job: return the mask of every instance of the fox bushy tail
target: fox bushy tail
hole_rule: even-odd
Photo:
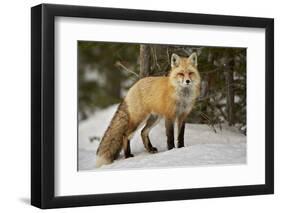
[[[103,137],[97,150],[96,157],[96,167],[99,167],[103,165],[112,163],[119,155],[120,152],[122,148],[123,142],[123,138],[128,127],[129,123],[129,115],[127,107],[127,105],[125,101],[121,102],[110,123]]]

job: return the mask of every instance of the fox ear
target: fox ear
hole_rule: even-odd
[[[171,66],[172,68],[175,67],[179,66],[180,60],[180,58],[177,54],[173,53],[171,57]]]
[[[197,67],[198,63],[197,62],[197,55],[195,52],[191,54],[188,59],[189,59],[189,60],[192,64],[193,66]]]

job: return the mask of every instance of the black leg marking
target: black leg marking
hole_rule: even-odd
[[[178,132],[179,130],[178,137],[178,142],[177,147],[179,148],[184,147],[184,136],[185,128],[185,124],[183,121],[182,123],[178,125]]]
[[[144,146],[148,152],[153,153],[157,152],[157,148],[153,147],[150,141],[149,136],[148,136],[151,129],[157,122],[158,120],[158,116],[154,115],[150,115],[150,116],[147,121],[145,127],[142,129],[141,134],[142,139]]]
[[[165,120],[166,133],[167,139],[167,144],[168,150],[173,149],[175,147],[174,140],[174,126],[173,121],[166,119]]]
[[[124,151],[125,158],[134,157],[133,153],[132,155],[131,153],[130,144],[130,140],[126,139],[124,139],[123,149]]]

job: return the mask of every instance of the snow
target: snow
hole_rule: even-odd
[[[164,122],[162,121],[150,131],[150,137],[151,143],[158,149],[158,153],[152,154],[148,153],[144,148],[140,135],[140,128],[135,134],[131,142],[131,150],[134,157],[126,159],[125,160],[122,152],[120,153],[120,157],[111,164],[103,166],[97,170],[110,169],[147,168],[175,167],[196,166],[225,165],[240,164],[246,164],[246,136],[238,132],[235,128],[231,128],[225,125],[223,126],[222,131],[218,130],[216,133],[206,125],[202,124],[186,124],[185,133],[185,147],[180,149],[176,148],[171,150],[167,150],[166,145],[166,140]],[[115,105],[95,113],[94,115],[87,120],[79,123],[79,135],[78,170],[94,170],[95,168],[96,153],[100,140],[116,110],[117,105]]]

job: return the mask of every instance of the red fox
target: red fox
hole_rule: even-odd
[[[177,124],[177,148],[184,147],[184,139],[185,119],[192,109],[196,99],[200,93],[200,75],[197,68],[197,55],[194,53],[187,58],[178,56],[177,54],[172,54],[171,59],[171,69],[168,76],[154,77],[145,77],[136,82],[129,90],[125,98],[120,104],[105,133],[97,150],[96,166],[99,167],[103,165],[112,163],[118,156],[123,147],[125,158],[132,157],[130,146],[130,140],[137,129],[145,122],[145,125],[141,132],[141,135],[145,149],[151,153],[157,152],[157,148],[153,147],[148,136],[150,131],[158,122],[161,118],[165,118],[165,122],[167,141],[167,147],[169,150],[175,147],[174,142],[174,124]]]

